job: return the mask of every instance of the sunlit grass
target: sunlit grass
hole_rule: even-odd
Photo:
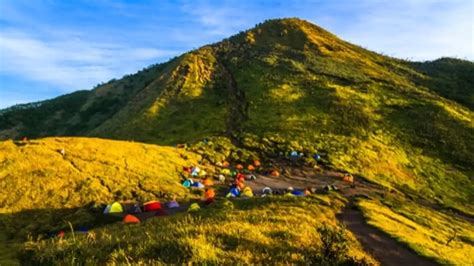
[[[78,262],[104,263],[112,259],[118,263],[197,263],[226,264],[271,264],[284,262],[294,264],[308,263],[309,258],[318,254],[319,238],[316,228],[325,224],[331,227],[336,226],[335,212],[342,205],[338,199],[330,198],[331,207],[318,205],[319,200],[308,198],[291,198],[278,197],[274,198],[259,198],[231,201],[225,200],[193,214],[180,214],[172,217],[156,218],[136,226],[119,224],[92,231],[96,237],[92,240],[84,235],[74,237],[69,233],[64,240],[53,239],[26,243],[23,256],[36,262],[49,263],[70,263],[73,259]],[[350,256],[359,260],[364,259],[369,262],[375,263],[361,248],[350,234]]]
[[[411,201],[391,198],[385,198],[382,203],[376,200],[361,200],[358,204],[368,220],[368,223],[377,227],[386,232],[393,237],[404,243],[422,255],[436,259],[439,263],[457,265],[472,265],[474,261],[474,226],[469,222],[457,217],[453,214],[447,214],[439,212],[415,203]]]

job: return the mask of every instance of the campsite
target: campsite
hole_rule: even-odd
[[[109,2],[63,3],[52,1],[23,12],[47,12],[58,29],[78,20],[87,34],[71,34],[67,40],[48,43],[0,29],[1,61],[25,55],[28,60],[15,60],[0,66],[0,71],[18,63],[24,73],[32,70],[22,64],[51,60],[34,73],[43,82],[68,77],[71,90],[60,90],[53,96],[0,107],[0,265],[389,265],[474,265],[474,64],[472,60],[446,57],[430,60],[413,60],[389,55],[335,35],[310,19],[294,18],[259,19],[254,25],[240,17],[254,13],[206,9],[199,23],[188,18],[170,26],[162,26],[172,20],[167,12],[177,4],[164,1],[154,9],[142,3]],[[13,78],[4,70],[0,99],[6,98],[8,84],[25,75],[16,73]],[[98,22],[112,17],[117,19],[111,28],[101,31],[95,27]],[[179,12],[203,12],[202,5],[184,3]],[[17,4],[4,2],[0,7],[8,7],[12,14],[20,14]],[[134,23],[147,14],[154,18],[153,23]],[[84,40],[92,37],[105,39],[110,42],[91,42],[89,47]],[[15,90],[21,91],[32,80],[15,84]],[[78,71],[65,67],[53,67],[53,63],[73,65]],[[384,35],[385,43],[399,41],[393,36]],[[99,85],[87,87],[93,78],[101,78]],[[100,15],[88,16],[95,7],[103,11]],[[328,23],[346,16],[339,15],[321,23]],[[149,12],[168,10],[162,17]],[[28,44],[20,51],[15,44],[21,42]],[[190,32],[181,32],[189,23],[193,26]],[[103,77],[112,73],[114,77],[105,83]],[[139,45],[133,49],[122,43]],[[282,4],[267,8],[282,9]],[[223,17],[218,24],[215,14]],[[307,10],[301,6],[296,13]]]

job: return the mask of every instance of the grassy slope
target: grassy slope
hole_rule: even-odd
[[[295,148],[308,151],[315,150],[328,151],[331,163],[336,167],[360,174],[376,182],[411,192],[417,191],[432,200],[473,213],[474,207],[471,203],[474,185],[468,177],[472,175],[474,138],[473,113],[468,108],[440,97],[429,89],[414,82],[421,75],[405,63],[375,54],[339,40],[334,36],[303,21],[287,20],[267,24],[232,38],[227,45],[231,47],[227,58],[239,86],[245,93],[249,106],[247,115],[248,119],[243,125],[243,131],[256,142],[249,141],[249,145],[262,146],[262,137],[272,141],[288,143]],[[256,54],[248,54],[249,49]],[[268,43],[277,44],[269,47]]]
[[[84,263],[93,264],[115,263],[120,264],[127,263],[166,264],[199,263],[220,265],[241,264],[278,264],[283,262],[304,265],[319,254],[320,239],[316,228],[324,224],[335,227],[335,211],[343,204],[335,196],[320,198],[288,198],[284,197],[229,201],[220,201],[218,204],[191,214],[185,213],[170,217],[152,219],[136,226],[118,224],[102,229],[96,230],[88,235],[69,235],[63,240],[55,239],[26,243],[23,257],[35,263],[54,264]],[[361,249],[349,232],[348,235],[350,250],[347,255],[358,260],[365,258],[367,262],[374,262]]]
[[[50,138],[32,141],[23,146],[7,141],[0,143],[0,186],[3,191],[11,191],[0,195],[0,214],[2,225],[2,231],[12,236],[25,236],[27,232],[43,231],[64,227],[65,222],[56,218],[70,215],[70,220],[78,224],[82,223],[89,224],[92,217],[82,207],[87,206],[91,207],[109,203],[115,200],[134,200],[145,201],[158,198],[169,198],[173,193],[183,199],[189,196],[187,192],[180,184],[182,166],[197,165],[197,155],[174,148],[127,142],[81,138]],[[64,157],[57,151],[63,148],[67,151]],[[33,224],[31,214],[40,217]],[[188,156],[187,161],[181,156]]]
[[[472,254],[474,254],[474,227],[472,223],[452,215],[435,211],[433,209],[416,204],[412,201],[388,197],[381,201],[375,200],[363,200],[358,203],[369,223],[379,228],[398,240],[406,244],[419,253],[432,258],[443,264],[458,265],[472,265],[474,261]]]

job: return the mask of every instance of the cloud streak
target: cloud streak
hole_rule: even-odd
[[[95,43],[86,42],[79,39],[71,40],[53,40],[45,41],[33,38],[27,34],[15,32],[16,33],[3,33],[0,37],[1,65],[0,74],[19,76],[31,80],[35,80],[64,88],[65,92],[78,89],[87,89],[100,82],[133,72],[151,62],[171,56],[177,53],[176,51],[163,50],[144,47],[131,47],[113,44]]]

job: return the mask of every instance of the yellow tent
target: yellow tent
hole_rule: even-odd
[[[119,213],[123,212],[123,210],[122,205],[118,202],[114,202],[110,207],[109,213]]]
[[[251,188],[247,186],[247,187],[244,188],[241,194],[241,196],[246,197],[253,197],[253,192]]]
[[[199,210],[200,208],[199,204],[195,203],[193,203],[189,206],[188,211],[189,212],[193,212]]]
[[[220,173],[223,175],[225,175],[229,176],[231,173],[231,171],[230,170],[226,168],[227,169],[222,169]]]

